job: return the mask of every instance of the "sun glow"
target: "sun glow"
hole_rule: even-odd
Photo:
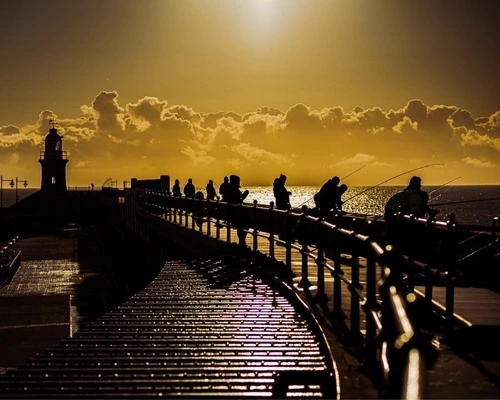
[[[246,28],[246,34],[248,34],[250,38],[259,39],[259,42],[266,40],[272,41],[280,30],[287,16],[288,12],[293,5],[293,1],[263,0],[252,0],[246,3],[239,3],[242,7],[243,17]]]

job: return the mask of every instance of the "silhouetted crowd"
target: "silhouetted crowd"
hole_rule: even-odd
[[[420,217],[427,215],[435,216],[439,211],[431,209],[428,204],[429,198],[428,193],[421,189],[421,177],[413,176],[410,180],[408,186],[402,191],[397,193],[389,199],[385,206],[385,218],[388,219],[398,212],[413,213]],[[347,191],[349,187],[345,184],[341,184],[339,176],[334,176],[325,182],[313,197],[315,206],[309,213],[325,218],[336,213],[343,213],[342,207],[344,203],[342,197]],[[218,195],[213,180],[209,180],[206,186],[206,199],[212,201],[220,201],[235,205],[242,204],[249,194],[249,190],[241,191],[241,180],[237,174],[224,177],[218,189]],[[290,198],[292,194],[285,186],[287,178],[285,174],[281,174],[273,180],[274,208],[281,210],[291,210]],[[186,198],[199,199],[205,199],[204,193],[196,189],[190,177],[181,192],[180,182],[177,178],[172,188],[172,195],[179,197],[183,194]]]

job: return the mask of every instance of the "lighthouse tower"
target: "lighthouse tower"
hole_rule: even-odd
[[[39,161],[41,165],[41,190],[45,192],[56,193],[61,193],[66,192],[67,188],[66,183],[66,165],[68,161],[66,152],[62,150],[62,137],[57,133],[57,129],[55,127],[55,121],[50,120],[51,127],[45,139],[45,150],[40,152],[40,157]]]

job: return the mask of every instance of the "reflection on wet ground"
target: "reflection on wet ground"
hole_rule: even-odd
[[[15,247],[23,252],[21,265],[10,284],[0,287],[0,351],[3,355],[0,365],[0,373],[21,363],[38,352],[79,330],[87,322],[93,320],[120,303],[149,279],[147,274],[141,279],[135,279],[129,264],[140,260],[140,248],[136,259],[129,257],[122,251],[122,255],[115,256],[113,252],[108,252],[108,247],[119,247],[120,244],[101,234],[92,227],[82,227],[81,229],[52,234],[21,238]]]

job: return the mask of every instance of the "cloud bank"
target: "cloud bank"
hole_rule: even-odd
[[[468,110],[452,105],[428,105],[414,98],[397,110],[383,110],[378,107],[366,109],[358,107],[348,111],[339,106],[312,109],[305,104],[297,104],[286,110],[264,107],[243,115],[228,111],[209,113],[197,111],[186,105],[170,105],[167,100],[146,96],[133,103],[121,104],[117,91],[102,91],[89,104],[80,106],[79,116],[72,118],[57,115],[55,110],[43,110],[32,124],[0,126],[0,160],[3,174],[30,179],[35,187],[40,175],[38,160],[45,136],[48,132],[50,119],[55,119],[70,161],[67,168],[68,185],[88,185],[92,182],[98,185],[110,177],[120,182],[132,178],[151,178],[166,174],[184,181],[191,177],[199,187],[204,187],[209,178],[221,182],[223,176],[235,173],[241,175],[243,185],[270,184],[279,173],[285,173],[289,178],[288,184],[307,184],[318,185],[333,175],[344,176],[363,165],[363,172],[352,176],[350,184],[370,184],[427,163],[441,163],[446,165],[438,169],[421,171],[427,182],[436,184],[456,176],[462,176],[462,183],[500,184],[497,171],[500,163],[500,110],[489,116],[473,116]]]

